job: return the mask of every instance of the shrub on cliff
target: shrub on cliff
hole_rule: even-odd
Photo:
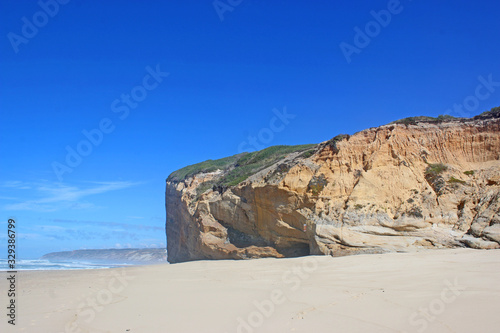
[[[324,188],[328,183],[324,175],[322,174],[319,176],[314,176],[310,181],[308,185],[308,190],[310,190],[314,196],[318,195]]]
[[[415,125],[418,123],[439,123],[449,121],[465,119],[466,118],[460,118],[454,117],[450,115],[440,115],[437,117],[421,116],[409,117],[397,120],[390,123],[391,124],[402,124],[407,126],[410,125]]]
[[[345,139],[347,139],[347,141],[350,137],[350,135],[346,134],[339,134],[327,142],[326,144],[331,147],[334,153],[337,153],[339,150],[337,146],[337,143]]]
[[[429,184],[434,190],[438,195],[440,194],[442,189],[446,186],[446,183],[444,179],[440,174],[447,170],[447,166],[441,163],[436,163],[438,164],[429,164],[429,165],[426,169],[425,174],[425,178]]]
[[[472,119],[485,119],[496,118],[500,118],[500,106],[496,107],[495,107],[488,111],[486,111],[477,116],[476,116]]]
[[[462,180],[452,177],[449,177],[451,178],[447,181],[450,183],[455,184],[459,183],[457,184],[462,184],[462,185],[466,184],[466,182]]]
[[[426,175],[432,175],[430,176],[438,175],[447,170],[447,166],[441,163],[436,163],[438,164],[429,164],[425,172]]]

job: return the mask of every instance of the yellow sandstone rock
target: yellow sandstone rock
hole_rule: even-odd
[[[488,249],[500,247],[500,110],[485,116],[466,119],[404,124],[396,123],[368,129],[350,136],[341,136],[317,145],[313,154],[309,156],[293,153],[257,172],[235,186],[208,186],[203,190],[203,184],[215,184],[231,170],[240,167],[236,164],[229,169],[195,174],[180,180],[167,179],[166,198],[167,220],[167,241],[169,261],[174,262],[203,259],[239,259],[265,257],[285,257],[315,254],[343,255],[358,253],[375,253],[432,248],[467,247]]]

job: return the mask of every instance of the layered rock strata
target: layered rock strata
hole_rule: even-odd
[[[180,178],[175,172],[167,179],[166,193],[168,261],[175,262],[204,259],[238,259],[268,257],[288,257],[312,254],[344,255],[359,253],[377,253],[432,248],[470,247],[481,249],[500,249],[500,108],[469,119],[454,119],[446,117],[429,121],[424,118],[416,118],[362,131],[351,136],[341,135],[320,144],[287,154],[268,165],[264,165],[239,183],[227,185],[226,179],[240,169],[244,168],[253,155],[236,155],[219,169],[207,171],[200,167]]]

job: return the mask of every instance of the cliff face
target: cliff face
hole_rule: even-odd
[[[305,147],[258,166],[250,176],[236,185],[225,182],[231,175],[250,167],[246,163],[253,163],[259,155],[234,156],[219,169],[191,166],[190,173],[173,173],[167,180],[166,192],[168,261],[175,262],[202,259],[246,258],[296,256],[311,254],[343,255],[357,253],[377,253],[391,251],[407,251],[419,248],[469,247],[487,249],[500,248],[500,110],[470,119],[430,121],[415,120],[368,129],[351,136],[344,135],[312,147]]]

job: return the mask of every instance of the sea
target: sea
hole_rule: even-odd
[[[121,263],[108,263],[101,262],[99,263],[85,262],[77,261],[79,262],[63,261],[51,261],[38,259],[32,260],[16,260],[15,267],[14,269],[9,268],[8,264],[8,260],[4,259],[0,259],[0,271],[21,270],[64,270],[87,269],[101,269],[118,267],[131,266],[131,264]]]

